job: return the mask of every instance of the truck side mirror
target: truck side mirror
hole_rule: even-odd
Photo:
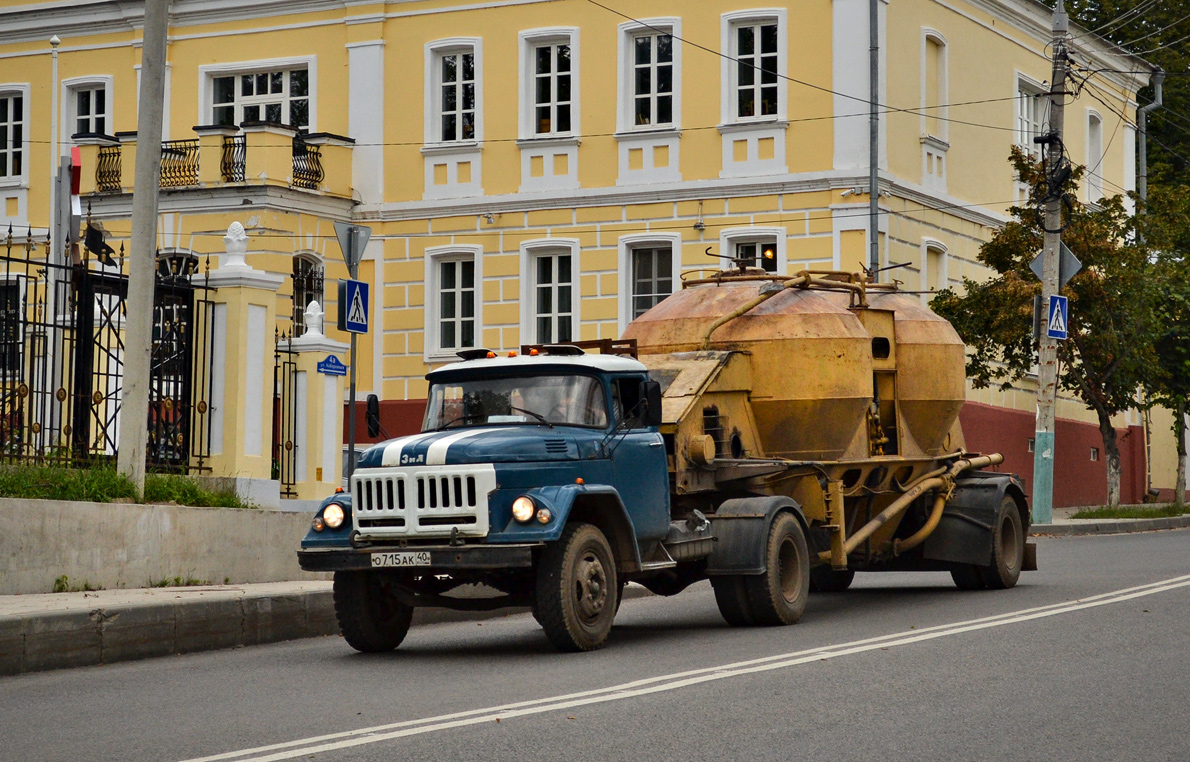
[[[375,438],[379,436],[380,432],[379,401],[376,394],[369,394],[366,399],[366,418],[368,437]]]
[[[659,426],[662,421],[662,395],[660,382],[650,380],[641,383],[640,397],[645,403],[641,422],[646,426]]]

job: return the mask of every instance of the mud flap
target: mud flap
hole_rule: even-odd
[[[1019,480],[1013,475],[978,471],[966,473],[957,480],[955,492],[946,506],[939,525],[924,543],[922,554],[925,559],[945,562],[986,566],[991,563],[996,521],[1001,503],[1010,490],[1023,493]],[[1036,548],[1031,544],[1026,546],[1024,570],[1036,569]],[[1028,524],[1022,522],[1024,530],[1028,531]]]
[[[725,501],[710,517],[716,541],[714,550],[708,558],[706,572],[708,576],[723,575],[752,575],[763,574],[766,569],[766,552],[770,525],[775,515],[782,510],[788,510],[797,517],[808,537],[807,523],[797,503],[786,497],[769,497],[741,498]]]

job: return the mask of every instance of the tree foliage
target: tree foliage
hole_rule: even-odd
[[[1153,283],[1144,247],[1135,243],[1133,219],[1118,196],[1087,206],[1076,200],[1081,169],[1076,169],[1068,189],[1071,205],[1062,239],[1084,265],[1062,292],[1069,297],[1069,339],[1058,343],[1059,389],[1082,400],[1097,416],[1108,460],[1109,500],[1119,495],[1119,453],[1110,417],[1138,405],[1137,391],[1151,381],[1157,365],[1154,341],[1157,324]],[[998,384],[1005,389],[1020,381],[1035,368],[1037,344],[1032,335],[1033,296],[1041,293],[1041,284],[1028,267],[1042,248],[1044,235],[1039,214],[1041,199],[1036,189],[1044,183],[1041,166],[1015,147],[1010,160],[1021,180],[1034,189],[1027,205],[1010,208],[1012,218],[980,251],[979,260],[995,273],[990,279],[978,282],[964,277],[962,293],[945,289],[931,302],[932,309],[950,321],[970,348],[968,374],[978,388]]]

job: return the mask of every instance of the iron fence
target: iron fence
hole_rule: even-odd
[[[161,152],[161,165],[160,188],[192,186],[198,184],[199,160],[199,141],[196,139],[184,140],[163,141]]]
[[[232,136],[225,136],[223,142],[223,149],[221,163],[222,181],[229,183],[245,181],[246,147],[246,140],[243,134]]]
[[[297,494],[295,487],[297,479],[297,449],[300,445],[297,441],[297,355],[291,348],[290,337],[275,330],[273,419],[272,446],[272,478],[279,480],[281,498],[296,498]]]
[[[22,241],[9,230],[0,262],[0,462],[36,461],[83,467],[115,458],[119,445],[125,346],[127,279],[116,263],[104,266],[90,260],[86,250],[77,261],[52,258],[49,242],[35,241],[29,232]],[[211,358],[213,311],[208,290],[190,282],[198,261],[193,255],[180,255],[189,261],[177,265],[177,256],[164,259],[175,277],[159,277],[155,289],[147,462],[149,468],[193,473],[209,470],[211,429],[210,400],[212,385]]]
[[[99,148],[96,166],[96,182],[97,190],[101,192],[116,191],[122,190],[122,168],[121,163],[122,155],[121,146],[115,145],[113,146],[103,146]]]
[[[295,136],[293,140],[293,183],[295,187],[313,190],[318,190],[324,178],[324,172],[321,162],[321,154],[320,147],[308,144],[299,136]]]

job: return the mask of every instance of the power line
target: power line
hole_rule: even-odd
[[[1101,32],[1105,31],[1109,28],[1121,25],[1126,26],[1137,19],[1128,17],[1136,16],[1156,4],[1157,0],[1145,0],[1117,17],[1093,29],[1087,31],[1080,35],[1075,36],[1070,39],[1073,40],[1092,35],[1097,35],[1102,36]]]

